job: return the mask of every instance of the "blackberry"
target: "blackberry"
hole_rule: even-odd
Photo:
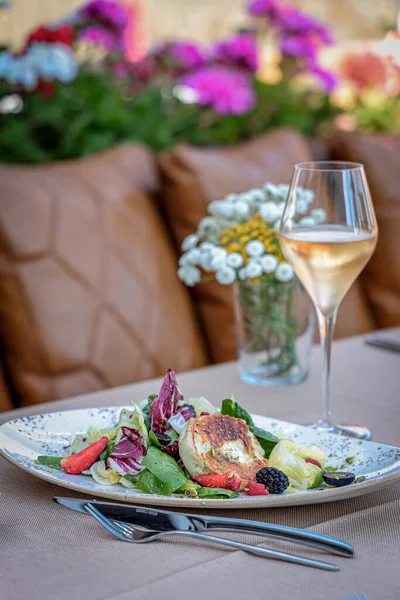
[[[256,480],[258,483],[262,483],[271,494],[282,494],[286,490],[289,485],[289,480],[286,474],[280,470],[272,467],[265,467],[256,472]]]

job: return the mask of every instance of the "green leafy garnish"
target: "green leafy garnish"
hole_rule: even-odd
[[[197,490],[201,488],[201,486],[195,482],[191,480],[188,480],[185,484],[176,491],[177,494],[183,494],[188,497],[197,497]]]
[[[216,453],[213,447],[212,446],[210,451],[212,456],[215,457],[216,455]]]
[[[276,436],[254,425],[253,419],[249,413],[235,401],[233,395],[231,399],[226,399],[222,401],[221,414],[243,419],[249,427],[250,431],[254,434],[262,447],[266,458],[269,458],[271,452],[279,440]]]
[[[149,432],[149,441],[155,446],[159,448],[161,447],[161,445],[159,441],[154,432],[150,429]]]
[[[275,435],[260,428],[255,426],[251,426],[250,430],[256,437],[258,441],[262,447],[264,451],[265,456],[267,459],[270,455],[273,449],[279,441],[279,440]]]
[[[345,459],[345,461],[346,463],[351,465],[352,464],[354,463],[355,459],[354,457],[349,457]]]
[[[310,485],[308,489],[313,489],[317,488],[322,484],[323,480],[323,471],[321,468],[318,473],[317,473],[313,482],[312,485]]]
[[[212,488],[202,487],[197,490],[197,498],[235,498],[240,495],[236,492],[221,488]]]
[[[324,470],[325,471],[329,473],[336,472],[337,470],[337,468],[328,466],[329,467],[325,467]]]
[[[176,462],[174,458],[154,446],[150,446],[145,457],[142,459],[142,465],[144,466],[160,480],[169,485],[171,491],[175,491],[187,482],[187,478]]]
[[[366,476],[360,476],[355,479],[354,483],[360,483],[366,480]]]
[[[60,464],[62,457],[52,456],[48,456],[42,455],[44,456],[38,456],[34,463],[59,470],[63,471],[63,469]]]
[[[248,412],[236,402],[233,395],[231,399],[226,399],[222,401],[221,414],[239,418],[245,421],[249,427],[254,425],[252,418]]]

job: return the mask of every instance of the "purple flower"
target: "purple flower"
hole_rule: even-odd
[[[332,92],[337,83],[337,79],[334,74],[326,70],[315,64],[310,65],[310,72],[318,79],[320,83],[322,88],[328,93]]]
[[[270,16],[275,11],[278,4],[277,0],[252,0],[249,5],[248,8],[249,13],[254,16]]]
[[[117,39],[119,38],[105,28],[100,26],[92,26],[87,28],[80,32],[79,36],[79,40],[86,42],[93,45],[100,46],[109,51],[115,51],[123,49],[123,40]]]
[[[210,106],[218,113],[222,115],[242,115],[252,110],[255,105],[256,99],[251,80],[243,71],[223,66],[212,66],[201,68],[187,75],[181,79],[180,83],[194,90],[197,95],[197,103],[203,106]]]
[[[268,18],[273,26],[278,29],[281,33],[287,35],[303,33],[308,35],[312,35],[319,40],[320,44],[331,44],[333,41],[331,30],[312,17],[279,0],[253,0],[249,6],[249,12],[254,16],[264,16]]]
[[[296,35],[291,35],[283,37],[281,41],[281,49],[282,53],[293,56],[297,58],[306,58],[312,60],[316,59],[317,47],[314,39],[310,36],[303,34],[298,34]]]
[[[257,71],[259,65],[258,52],[255,38],[252,34],[240,33],[227,41],[220,42],[215,45],[213,54],[217,60],[225,61],[229,63],[237,63],[237,66],[244,67],[254,72]]]
[[[128,23],[128,13],[124,5],[118,1],[110,0],[92,0],[79,11],[79,15],[102,23],[105,27],[109,27],[115,30],[116,33],[122,34]]]
[[[205,63],[205,57],[203,53],[200,49],[195,43],[187,42],[177,42],[172,45],[170,52],[172,56],[184,67],[190,69],[197,67],[203,66]]]

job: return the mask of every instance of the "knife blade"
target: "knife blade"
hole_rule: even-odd
[[[308,531],[290,527],[248,520],[189,514],[164,510],[160,510],[156,508],[108,502],[89,499],[82,499],[59,497],[54,497],[53,501],[70,509],[86,514],[85,505],[90,502],[108,518],[138,526],[155,531],[195,531],[199,532],[210,531],[224,531],[250,533],[264,536],[268,536],[302,544],[343,556],[351,557],[355,554],[352,546],[339,539]]]

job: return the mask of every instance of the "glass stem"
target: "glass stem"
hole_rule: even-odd
[[[322,371],[321,390],[322,412],[320,417],[317,423],[317,427],[328,429],[332,427],[329,394],[330,365],[331,359],[331,347],[333,331],[337,314],[337,309],[327,317],[317,308],[317,314],[319,326],[321,346],[322,356]]]

